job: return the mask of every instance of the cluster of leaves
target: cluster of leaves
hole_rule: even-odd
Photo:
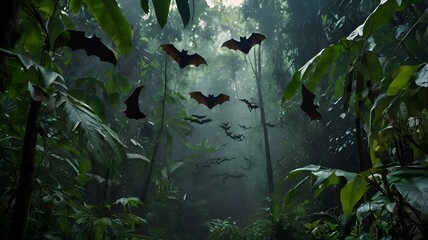
[[[334,94],[333,99],[340,97],[345,108],[352,107],[355,119],[361,119],[367,134],[367,156],[362,153],[359,157],[361,171],[357,173],[312,165],[292,171],[288,177],[292,177],[303,172],[310,172],[313,186],[317,194],[325,190],[329,185],[340,185],[340,199],[344,218],[331,219],[327,228],[319,232],[320,222],[315,222],[312,226],[312,235],[316,238],[333,239],[367,237],[420,238],[427,237],[424,227],[426,223],[427,205],[426,185],[428,181],[426,174],[426,157],[428,150],[426,143],[426,126],[428,122],[426,116],[428,106],[426,101],[427,89],[425,71],[425,47],[426,32],[420,23],[426,22],[426,12],[419,9],[426,9],[426,4],[419,1],[393,1],[385,0],[380,3],[360,26],[355,29],[350,35],[323,49],[296,72],[283,94],[283,101],[290,100],[302,82],[310,89],[315,90],[323,80],[330,84],[326,91]],[[351,222],[355,221],[354,229],[349,227]],[[369,163],[364,166],[364,159],[369,159]],[[400,16],[407,16],[405,21]]]

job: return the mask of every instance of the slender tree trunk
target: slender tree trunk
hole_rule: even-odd
[[[16,195],[13,216],[12,214],[11,226],[9,235],[9,239],[14,240],[21,240],[25,239],[27,226],[27,222],[31,204],[31,198],[33,187],[35,168],[36,147],[37,137],[37,127],[39,112],[41,106],[41,102],[32,100],[28,116],[27,123],[22,152],[22,156],[20,168],[19,183],[18,187],[16,191]]]
[[[166,62],[164,74],[164,94],[162,102],[162,103],[161,126],[155,143],[148,172],[145,179],[144,180],[143,192],[141,198],[141,200],[145,205],[148,194],[150,184],[153,171],[156,158],[158,149],[160,144],[164,127],[164,120],[166,103],[167,83],[167,60]]]
[[[255,53],[254,57],[255,71],[255,76],[257,85],[259,101],[259,105],[261,116],[261,123],[263,128],[265,148],[266,163],[266,167],[267,181],[269,195],[271,195],[274,191],[273,171],[271,158],[270,149],[269,138],[266,123],[263,98],[261,87],[261,55],[260,46],[258,49],[258,56],[257,58]]]

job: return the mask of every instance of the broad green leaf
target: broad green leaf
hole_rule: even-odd
[[[292,79],[286,88],[283,93],[282,100],[282,104],[283,104],[292,97],[293,97],[296,91],[301,84],[300,83],[301,74],[300,71],[296,71],[298,72],[295,72]]]
[[[397,189],[403,197],[411,206],[424,213],[428,213],[428,177],[424,176],[425,177],[416,177],[407,179],[403,179],[400,181],[393,184]]]
[[[186,27],[190,19],[190,10],[188,0],[176,0],[176,4],[181,17],[183,22],[184,27]]]
[[[313,184],[314,187],[318,187],[327,179],[331,177],[331,175],[336,171],[332,169],[323,169],[325,170],[321,170],[313,172],[311,173],[316,177],[316,181]]]
[[[418,71],[414,76],[414,80],[417,85],[423,87],[428,87],[428,64],[425,64],[423,68]]]
[[[388,24],[395,13],[404,9],[411,3],[415,1],[411,0],[404,0],[400,1],[394,0],[381,0],[380,4],[376,7],[374,11],[369,15],[365,22],[355,29],[347,38],[349,40],[355,40],[361,37],[366,39],[373,33],[378,30],[385,25]]]
[[[129,54],[132,46],[132,29],[124,15],[115,0],[82,0],[87,6],[90,11],[94,16],[100,25],[103,30],[110,36],[117,47],[118,47],[119,51],[125,55]]]
[[[87,150],[94,160],[102,164],[108,166],[115,165],[125,158],[125,154],[123,148],[125,146],[118,137],[112,130],[102,123],[100,119],[88,105],[72,97],[72,96],[61,93],[57,93],[58,95],[56,96],[58,104],[62,106],[65,112],[66,120],[72,131],[77,131],[79,134],[80,141],[86,146]],[[110,168],[114,169],[116,168],[112,167]]]
[[[400,66],[399,70],[394,71],[392,75],[393,80],[389,86],[387,90],[387,95],[389,96],[396,95],[404,88],[408,86],[413,75],[414,74],[416,73],[420,66],[419,65],[413,66],[403,65],[405,66]]]
[[[301,82],[304,83],[307,88],[313,92],[319,82],[325,75],[330,67],[335,64],[338,57],[342,54],[344,50],[344,46],[339,43],[328,46],[321,51],[311,59],[293,75],[293,79],[292,80],[283,93],[282,102],[283,103],[294,95]]]
[[[163,28],[166,24],[168,17],[168,16],[170,5],[171,0],[156,0],[152,2],[154,3],[153,4],[157,20],[160,26]]]
[[[340,194],[340,198],[342,206],[342,209],[347,216],[350,216],[354,207],[366,192],[368,188],[367,187],[367,183],[364,178],[360,177],[356,177],[354,180],[348,182],[341,190]]]
[[[285,197],[283,202],[283,206],[288,205],[294,197],[294,196],[296,192],[300,187],[309,177],[306,177],[297,184],[290,190],[287,193]]]
[[[137,207],[143,204],[143,203],[139,198],[135,197],[124,197],[117,200],[112,204],[116,205],[121,204],[123,206]]]
[[[72,12],[75,13],[79,12],[82,6],[82,0],[70,0],[69,3],[69,7]]]
[[[149,13],[149,3],[148,5],[149,0],[140,0],[140,4],[144,12],[147,14]]]

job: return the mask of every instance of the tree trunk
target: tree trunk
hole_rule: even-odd
[[[254,57],[255,67],[255,76],[257,85],[259,100],[259,105],[261,116],[261,123],[263,128],[264,136],[265,149],[266,161],[266,170],[267,178],[268,192],[271,196],[274,191],[273,171],[271,158],[269,140],[265,116],[264,105],[262,93],[261,88],[261,55],[260,46],[258,49],[258,56],[257,58],[255,53]]]
[[[31,103],[27,123],[22,152],[22,156],[20,168],[19,183],[16,193],[14,212],[12,216],[9,238],[15,240],[21,240],[25,239],[27,224],[27,222],[31,204],[31,198],[33,187],[35,168],[36,147],[37,137],[37,125],[40,107],[41,107],[41,102],[32,100]]]

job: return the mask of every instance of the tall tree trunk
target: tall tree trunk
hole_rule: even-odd
[[[9,235],[9,239],[14,240],[21,240],[25,239],[27,226],[27,222],[31,204],[31,198],[33,187],[35,168],[36,147],[37,137],[37,127],[39,112],[41,106],[41,102],[32,100],[28,116],[22,152],[22,156],[20,168],[19,183],[18,187],[16,191],[16,196],[13,216],[12,214],[11,226]]]
[[[261,123],[263,128],[265,148],[266,163],[266,167],[267,181],[269,195],[273,195],[271,194],[275,191],[274,190],[273,171],[271,158],[270,149],[269,138],[266,123],[263,98],[262,94],[261,83],[261,51],[259,46],[258,49],[257,58],[255,53],[254,55],[255,75],[257,85],[259,101],[259,105],[261,116]]]

